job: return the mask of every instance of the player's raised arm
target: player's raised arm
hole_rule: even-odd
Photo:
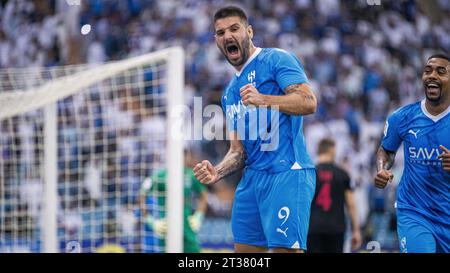
[[[377,173],[375,177],[375,186],[378,188],[385,188],[388,183],[392,181],[393,177],[393,175],[391,171],[390,170],[392,167],[394,163],[395,158],[395,154],[396,153],[385,150],[382,146],[380,146],[377,153]]]
[[[209,161],[205,160],[197,164],[194,168],[194,173],[196,177],[201,183],[206,184],[211,184],[215,183],[224,178],[244,168],[245,164],[245,153],[241,141],[237,139],[237,132],[230,132],[230,148],[228,152],[223,159],[217,166],[213,166]]]
[[[241,97],[244,105],[267,106],[277,106],[281,112],[294,115],[306,115],[315,113],[317,108],[317,99],[308,84],[305,83],[301,84],[296,84],[290,85],[284,89],[285,95],[274,96],[276,95],[266,95],[259,93],[257,89],[251,84],[243,86],[240,90]]]

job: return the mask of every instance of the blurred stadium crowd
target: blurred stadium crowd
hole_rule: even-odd
[[[378,241],[384,249],[397,251],[395,230],[395,183],[387,190],[376,190],[372,184],[375,167],[375,154],[387,115],[395,108],[415,101],[422,97],[421,73],[425,58],[438,51],[450,52],[450,2],[445,0],[421,1],[381,1],[381,5],[370,5],[364,0],[246,0],[239,3],[247,12],[255,33],[254,44],[260,47],[279,47],[296,53],[301,60],[319,100],[318,113],[305,118],[305,133],[310,153],[315,156],[318,142],[325,136],[333,136],[337,143],[337,160],[350,173],[356,197],[359,216],[366,242]],[[143,0],[82,0],[79,6],[77,1],[25,0],[3,1],[0,7],[0,69],[15,67],[49,67],[80,63],[96,64],[135,56],[176,45],[184,46],[186,57],[186,101],[192,108],[194,95],[202,97],[204,104],[220,104],[221,93],[234,71],[215,46],[211,17],[215,9],[232,2],[226,1],[189,0],[169,1]],[[215,223],[222,227],[229,223],[220,221],[229,217],[234,188],[238,181],[238,176],[233,176],[225,183],[219,183],[209,188],[209,213],[200,234],[200,240],[206,245],[212,241],[208,234],[214,235]],[[228,148],[225,141],[204,141],[191,142],[192,148],[198,152],[198,156],[217,164]],[[163,121],[154,120],[147,125],[147,131],[163,132]],[[88,35],[80,35],[80,28],[89,23],[93,28]],[[400,177],[402,164],[396,164],[396,183]],[[223,236],[227,237],[225,244],[232,243],[228,230]]]

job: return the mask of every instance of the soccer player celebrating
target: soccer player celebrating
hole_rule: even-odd
[[[404,146],[405,167],[397,193],[397,225],[400,248],[402,252],[450,252],[450,149],[450,86],[450,60],[448,56],[441,54],[430,56],[423,71],[422,78],[426,99],[401,108],[391,114],[386,123],[384,131],[384,136],[377,154],[377,167],[378,171],[375,178],[375,186],[382,189],[392,180],[393,175],[390,170],[394,162],[395,154],[402,141]]]
[[[316,177],[314,165],[308,154],[302,130],[302,116],[315,113],[317,105],[317,100],[311,89],[300,61],[292,54],[280,49],[255,47],[252,41],[253,31],[243,10],[233,5],[219,9],[214,16],[215,39],[217,46],[228,61],[237,71],[222,96],[222,105],[226,114],[228,133],[230,137],[230,149],[221,162],[215,166],[205,160],[195,166],[194,171],[199,181],[205,184],[213,184],[236,171],[246,168],[236,191],[232,212],[232,228],[236,252],[264,252],[270,249],[276,252],[304,252],[306,245],[311,203],[314,194]],[[271,117],[262,117],[264,112],[268,112]],[[261,126],[266,121],[266,129]],[[269,130],[271,137],[266,137]]]

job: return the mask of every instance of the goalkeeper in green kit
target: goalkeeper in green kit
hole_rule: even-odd
[[[195,177],[191,166],[193,162],[191,152],[185,152],[184,185],[184,253],[199,253],[201,248],[197,239],[197,233],[201,226],[207,207],[207,190],[205,186],[198,181]],[[155,173],[151,178],[147,178],[142,184],[141,189],[141,196],[140,198],[141,208],[145,207],[145,200],[147,195],[154,195],[156,199],[157,204],[160,208],[156,213],[159,215],[149,215],[146,209],[142,209],[143,213],[144,221],[159,237],[164,238],[167,232],[167,226],[165,206],[166,198],[166,188],[167,170],[162,170]],[[194,201],[197,201],[196,210],[193,209]],[[163,240],[161,247],[165,245]]]

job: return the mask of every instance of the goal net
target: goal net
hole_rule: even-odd
[[[183,200],[182,190],[183,146],[182,139],[174,132],[182,117],[172,110],[183,104],[184,68],[184,51],[176,47],[125,60],[94,66],[83,65],[46,68],[32,68],[0,70],[0,252],[182,252],[182,212]],[[166,192],[151,191],[143,195],[141,188],[144,181],[162,169],[167,170]],[[159,237],[147,223],[146,218],[149,214],[158,217],[164,209],[169,229],[165,238]],[[160,204],[156,200],[165,193],[166,204]]]

